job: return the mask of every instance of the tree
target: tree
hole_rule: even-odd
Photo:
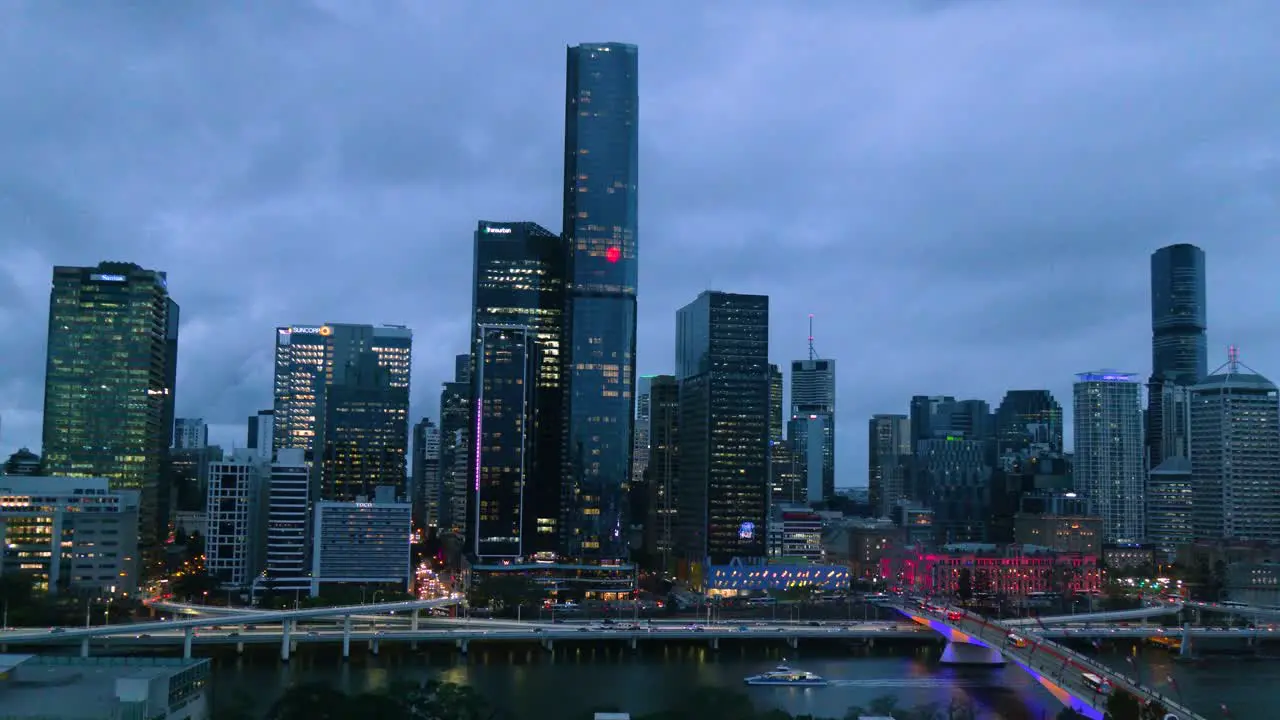
[[[962,603],[967,603],[972,600],[974,592],[973,589],[973,578],[971,568],[965,567],[960,570],[957,580],[957,595]]]
[[[352,717],[363,717],[363,708],[355,706],[347,695],[328,684],[321,682],[293,686],[271,707],[266,716],[267,720],[341,720]]]
[[[471,607],[488,607],[496,611],[506,608],[537,605],[545,596],[542,587],[527,576],[511,574],[497,574],[488,577],[473,585],[469,591],[468,602]]]
[[[219,581],[204,571],[198,571],[180,574],[171,584],[172,593],[181,598],[201,597],[208,594],[217,592],[220,586]]]
[[[1105,720],[1143,720],[1141,704],[1136,697],[1120,689],[1116,689],[1107,699],[1104,716]]]

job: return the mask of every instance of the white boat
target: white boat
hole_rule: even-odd
[[[813,687],[828,686],[829,682],[820,676],[810,672],[791,668],[783,662],[772,671],[757,675],[747,677],[743,680],[747,685],[760,686],[786,686]]]

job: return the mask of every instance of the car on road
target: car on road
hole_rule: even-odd
[[[948,621],[958,621],[963,619],[963,613],[959,611],[949,611],[947,614]]]

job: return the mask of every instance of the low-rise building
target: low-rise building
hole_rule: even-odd
[[[728,565],[714,565],[708,567],[704,583],[705,592],[710,595],[743,595],[761,592],[781,591],[795,586],[808,586],[823,592],[847,591],[850,586],[850,568],[844,565],[747,563],[740,558],[733,558]]]
[[[821,562],[823,558],[823,546],[822,542],[823,520],[819,514],[803,506],[777,505],[772,508],[768,529],[768,556],[772,559],[788,558],[803,562]]]
[[[211,660],[150,657],[82,657],[54,655],[0,655],[0,711],[6,720],[46,720],[53,718],[143,718],[150,720],[205,720],[211,715],[207,685]]]
[[[520,561],[485,563],[471,563],[464,557],[463,576],[463,587],[468,589],[491,578],[507,576],[523,576],[542,587],[546,597],[562,601],[595,600],[612,601],[631,597],[636,589],[637,569],[634,564],[626,563],[594,565],[550,562],[524,562]]]
[[[108,479],[26,476],[0,476],[0,574],[15,572],[31,573],[37,588],[53,594],[69,590],[96,596],[131,595],[137,590],[139,492],[135,490],[111,490]]]
[[[1155,572],[1157,568],[1157,555],[1156,548],[1150,544],[1130,543],[1115,543],[1102,545],[1102,564],[1110,572]]]
[[[1228,565],[1224,586],[1225,594],[1229,600],[1259,607],[1280,607],[1280,563],[1272,562],[1253,563],[1249,562],[1239,562]]]
[[[828,557],[835,562],[840,562],[848,566],[852,579],[865,581],[879,579],[881,561],[885,554],[904,544],[905,530],[888,520],[880,519],[871,520],[858,519],[846,521],[832,527],[825,540],[828,550]]]
[[[962,577],[967,570],[970,591],[976,594],[988,593],[1020,598],[1032,593],[1054,592],[1069,594],[1096,592],[1099,586],[1098,557],[1079,553],[1062,553],[1038,546],[965,543],[944,546],[935,552],[908,546],[886,557],[882,564],[882,577],[893,586],[910,591],[933,595],[956,595],[963,583]]]
[[[1057,552],[1078,553],[1095,556],[1099,555],[1103,533],[1101,518],[1089,514],[1087,501],[1073,493],[1059,493],[1043,492],[1026,495],[1021,498],[1019,510],[1014,517],[1014,540],[1017,544],[1042,546]]]

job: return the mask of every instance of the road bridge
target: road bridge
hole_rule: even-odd
[[[183,646],[185,656],[190,658],[193,646],[235,645],[241,651],[245,645],[281,643],[282,659],[287,660],[289,651],[299,644],[342,643],[343,657],[349,657],[351,641],[366,642],[375,654],[384,642],[400,642],[449,644],[466,653],[471,643],[532,642],[551,651],[556,641],[619,641],[635,649],[640,642],[675,640],[704,641],[717,650],[721,640],[785,642],[795,649],[801,639],[843,640],[918,639],[930,633],[910,623],[879,622],[817,626],[809,625],[566,625],[546,623],[525,623],[522,628],[480,624],[464,627],[393,628],[375,631],[354,629],[346,623],[339,627],[312,626],[304,631],[290,631],[290,620],[280,625],[265,626],[259,623],[233,628],[227,626],[227,617],[206,622],[222,622],[215,630],[207,624],[197,633],[189,626],[173,628],[171,622],[139,623],[111,627],[112,634],[91,637],[107,647],[162,646]],[[80,643],[84,653],[91,638],[83,630],[58,632],[17,631],[0,634],[0,643],[31,645],[63,645]],[[238,619],[256,621],[257,615]]]
[[[1162,603],[1132,610],[1112,611],[1026,618],[1016,618],[1000,620],[1001,624],[1008,626],[1045,625],[1076,623],[1106,623],[1130,620],[1142,620],[1164,616],[1177,615],[1184,607],[1182,603]]]
[[[1280,609],[1241,605],[1225,605],[1221,603],[1186,601],[1185,605],[1190,608],[1203,611],[1214,612],[1251,618],[1258,620],[1276,621],[1280,619]]]
[[[1108,691],[1093,686],[1086,678],[1086,674],[1102,679],[1109,688],[1119,688],[1137,697],[1142,702],[1159,702],[1178,720],[1206,720],[1160,693],[1102,664],[1043,637],[1021,635],[1023,628],[990,620],[958,608],[942,608],[939,612],[917,609],[898,602],[885,603],[916,622],[947,638],[949,646],[943,655],[943,662],[978,665],[998,665],[1010,660],[1029,673],[1059,701],[1092,720],[1102,720]]]

